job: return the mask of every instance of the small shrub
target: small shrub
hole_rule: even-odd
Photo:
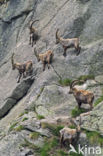
[[[71,79],[67,78],[66,79],[62,79],[58,81],[60,85],[65,86],[69,86],[72,81]]]
[[[82,108],[80,109],[76,107],[76,108],[73,109],[71,113],[72,117],[76,117],[80,115],[82,113],[86,112],[86,110]]]

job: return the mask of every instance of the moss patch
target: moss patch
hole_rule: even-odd
[[[73,109],[71,113],[72,117],[76,117],[80,115],[81,113],[85,113],[86,111],[86,110],[82,108],[80,109],[77,107]]]

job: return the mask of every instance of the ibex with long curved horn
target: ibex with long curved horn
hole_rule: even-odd
[[[41,61],[43,65],[43,72],[45,69],[46,63],[48,67],[49,70],[50,66],[51,62],[52,64],[52,60],[54,55],[52,51],[50,50],[49,50],[44,53],[38,54],[36,48],[34,48],[34,53],[39,63],[39,61]]]
[[[66,50],[69,48],[73,47],[78,51],[77,56],[80,52],[81,47],[79,45],[79,38],[70,38],[72,39],[69,38],[65,39],[61,37],[60,37],[58,33],[59,29],[57,29],[56,34],[56,44],[60,43],[63,47],[64,51],[63,55],[66,56]]]
[[[12,69],[13,70],[17,69],[19,73],[19,77],[18,78],[17,83],[19,83],[22,76],[23,74],[23,77],[27,76],[27,75],[32,73],[33,69],[33,65],[32,61],[28,61],[28,62],[22,64],[17,62],[15,64],[14,61],[14,52],[11,57]]]
[[[38,39],[39,38],[38,31],[34,26],[33,28],[33,24],[37,21],[38,21],[40,20],[36,20],[32,22],[29,27],[30,33],[30,37],[29,44],[32,45],[33,48],[34,42],[36,45],[36,42]]]
[[[78,90],[78,89],[74,87],[79,81],[80,83],[80,80],[74,80],[70,85],[70,89],[69,94],[73,94],[78,104],[79,109],[80,108],[82,103],[87,104],[89,104],[91,109],[93,108],[94,94],[92,92],[84,90]]]

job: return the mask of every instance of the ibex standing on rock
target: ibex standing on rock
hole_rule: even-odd
[[[38,54],[36,50],[36,48],[34,48],[34,53],[37,58],[38,62],[41,61],[43,65],[43,72],[45,69],[46,63],[48,67],[49,70],[50,66],[51,62],[52,64],[52,60],[54,55],[52,51],[50,50],[49,50],[44,53]]]
[[[33,48],[34,42],[36,45],[36,42],[38,39],[39,38],[38,31],[34,26],[33,28],[33,24],[37,21],[38,21],[40,20],[36,20],[32,22],[29,27],[30,33],[30,37],[29,44],[32,45]]]
[[[78,104],[79,109],[80,108],[82,103],[87,104],[89,104],[91,109],[93,108],[94,94],[92,92],[84,90],[79,90],[74,87],[79,81],[80,83],[80,80],[74,80],[70,85],[70,89],[69,94],[73,94]]]
[[[14,52],[11,57],[12,69],[13,70],[17,69],[19,73],[19,77],[18,78],[17,83],[19,83],[22,76],[23,74],[23,77],[27,76],[28,74],[32,74],[33,69],[33,65],[32,61],[28,61],[28,62],[22,64],[17,62],[15,63],[14,64],[14,60],[13,56],[14,58]]]
[[[80,116],[80,120],[79,123],[80,121],[79,125],[74,124],[76,123],[73,124],[77,127],[74,129],[70,128],[66,126],[58,132],[60,132],[60,142],[61,148],[63,144],[64,146],[67,141],[70,145],[71,143],[72,145],[73,141],[77,141],[81,130],[80,126],[81,122],[81,118]]]
[[[60,43],[63,47],[64,48],[64,52],[63,55],[66,56],[66,50],[69,48],[73,47],[78,51],[77,56],[80,52],[81,47],[79,45],[79,38],[70,38],[72,39],[69,38],[65,39],[61,37],[60,37],[58,33],[59,29],[57,29],[56,34],[56,44]]]

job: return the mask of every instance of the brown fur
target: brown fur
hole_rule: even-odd
[[[72,39],[69,38],[65,39],[61,37],[60,37],[58,33],[59,29],[57,29],[56,34],[56,44],[60,43],[63,47],[64,48],[64,52],[63,55],[66,56],[66,50],[69,48],[73,47],[78,51],[77,56],[80,52],[81,47],[79,45],[79,38],[70,38]]]
[[[21,64],[23,63],[17,63],[19,62],[14,63],[14,57],[13,59],[14,54],[13,52],[11,59],[12,66],[12,70],[13,70],[17,69],[19,73],[19,77],[18,78],[17,83],[19,83],[22,76],[23,74],[23,77],[27,76],[27,75],[32,73],[33,68],[33,64],[32,61],[28,61],[28,62]]]
[[[38,39],[39,38],[38,31],[35,27],[33,27],[34,22],[38,21],[40,20],[36,20],[32,22],[29,27],[30,33],[30,37],[29,44],[32,45],[32,48],[35,43],[36,45],[36,42]]]
[[[62,148],[62,145],[65,145],[65,142],[68,141],[70,145],[71,144],[73,143],[73,139],[76,139],[77,138],[79,133],[80,133],[80,126],[76,126],[78,127],[76,129],[72,129],[67,127],[64,127],[64,128],[60,130],[60,144]]]
[[[49,50],[44,53],[38,54],[36,50],[36,48],[34,48],[34,53],[37,58],[38,62],[41,61],[43,65],[43,72],[45,69],[46,63],[48,67],[49,70],[50,66],[51,62],[52,64],[52,60],[54,55],[52,51],[50,50]]]
[[[91,109],[93,108],[93,106],[94,94],[92,92],[84,90],[79,90],[74,87],[75,85],[78,81],[79,80],[75,80],[71,83],[70,88],[70,89],[69,93],[72,94],[72,92],[78,104],[79,109],[80,108],[82,103],[87,104],[89,104]]]

